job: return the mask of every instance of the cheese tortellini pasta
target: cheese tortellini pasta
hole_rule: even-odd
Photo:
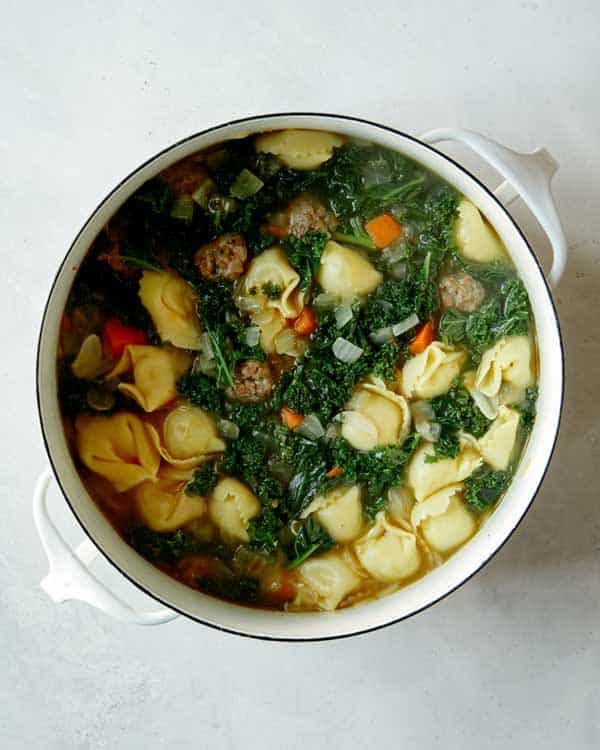
[[[343,415],[341,433],[352,446],[360,450],[369,450],[378,445],[401,445],[409,434],[411,425],[411,414],[406,400],[401,396],[388,389],[383,381],[377,378],[373,378],[357,387]]]
[[[215,420],[209,414],[199,407],[188,404],[181,404],[169,412],[162,422],[160,430],[150,425],[149,429],[158,451],[164,460],[170,464],[181,469],[191,468],[212,458],[216,454],[225,450],[225,442],[219,437]]]
[[[434,457],[434,448],[430,445],[424,445],[417,450],[409,463],[407,473],[407,483],[414,493],[417,501],[421,501],[442,488],[462,481],[471,475],[482,463],[482,458],[475,440],[464,437],[461,441],[461,448],[457,458],[444,458],[430,462],[426,461],[428,457]]]
[[[389,583],[399,581],[415,574],[421,566],[421,554],[418,548],[416,538],[414,534],[390,522],[382,511],[377,516],[374,524],[364,537],[358,540],[354,545],[354,551],[362,567],[375,579]]]
[[[336,542],[344,543],[352,541],[358,537],[364,525],[361,497],[361,488],[355,485],[336,488],[325,495],[317,497],[301,515],[301,519],[313,514],[322,526]]]
[[[332,133],[315,130],[288,129],[264,134],[255,139],[255,147],[258,152],[264,152],[274,154],[288,167],[300,170],[314,169],[333,156],[333,149],[342,145],[344,141],[343,137]]]
[[[193,289],[179,274],[172,270],[151,271],[147,270],[142,273],[139,288],[139,299],[150,315],[162,341],[182,349],[201,350],[201,325],[196,311],[197,299]]]
[[[467,358],[465,352],[435,340],[422,352],[407,361],[402,370],[401,380],[402,384],[402,391],[405,397],[411,399],[429,399],[447,392],[460,371]]]
[[[219,528],[226,538],[244,542],[249,542],[248,529],[249,522],[260,510],[260,502],[248,487],[236,479],[228,477],[223,479],[216,485],[208,502],[208,508],[211,519]]]
[[[482,263],[489,263],[500,260],[506,260],[506,254],[500,239],[490,225],[486,223],[476,206],[470,201],[464,198],[459,202],[458,211],[458,216],[455,226],[455,240],[461,254],[467,259]]]
[[[75,423],[76,446],[79,457],[87,468],[111,482],[117,492],[124,492],[147,480],[155,481],[160,465],[160,457],[147,424],[130,412],[122,412],[109,416],[96,416],[79,415]]]
[[[500,401],[505,404],[515,403],[521,399],[526,388],[536,382],[533,367],[533,348],[531,338],[527,336],[509,336],[501,339],[492,347],[483,353],[475,378],[475,386],[484,394],[489,397],[494,397],[498,396]]]
[[[381,273],[374,268],[359,252],[348,248],[330,239],[326,244],[321,257],[320,267],[317,276],[318,281],[325,292],[338,296],[344,300],[350,300],[368,295],[380,284],[383,278]]]
[[[127,345],[124,350],[120,360],[107,376],[107,378],[115,378],[131,372],[134,382],[120,382],[118,386],[119,390],[132,398],[147,412],[152,412],[173,400],[177,396],[176,381],[191,367],[191,357],[187,352],[172,348],[161,348],[156,346],[138,345]]]
[[[516,442],[520,416],[518,412],[505,406],[500,406],[497,417],[478,443],[483,458],[494,470],[507,470]]]
[[[294,604],[302,609],[308,607],[327,611],[336,609],[348,595],[354,591],[361,583],[361,577],[349,557],[341,552],[333,551],[309,559],[298,567],[297,574],[297,592]]]
[[[161,479],[157,482],[144,482],[134,488],[133,492],[135,505],[138,515],[144,524],[153,530],[160,532],[166,532],[175,530],[206,514],[207,504],[205,498],[197,495],[190,495],[185,492],[185,483],[165,479]]]
[[[475,533],[476,527],[475,519],[472,514],[461,500],[462,484],[458,483],[447,486],[415,504],[410,517],[414,528],[419,530],[430,547],[441,554],[449,553],[466,542]]]
[[[251,263],[245,278],[243,286],[243,295],[253,297],[262,308],[271,308],[279,311],[284,318],[297,318],[303,306],[302,295],[297,292],[300,277],[296,270],[292,267],[282,249],[278,247],[273,247],[259,254]],[[268,285],[272,289],[278,288],[281,292],[273,298],[265,293],[265,289]]]

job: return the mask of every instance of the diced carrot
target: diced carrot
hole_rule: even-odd
[[[139,345],[146,344],[147,340],[146,334],[140,329],[124,325],[117,317],[106,321],[103,331],[102,337],[105,353],[113,359],[116,360],[120,358],[126,346],[131,345]]]
[[[265,232],[279,238],[285,238],[288,234],[287,230],[283,227],[281,227],[274,225],[267,225],[262,228],[264,232]]]
[[[295,589],[292,577],[289,573],[282,572],[279,579],[277,587],[272,587],[269,593],[273,599],[282,602],[289,601],[295,597]]]
[[[409,351],[414,355],[418,354],[424,351],[427,346],[434,340],[434,327],[432,321],[428,321],[420,327],[416,335],[411,341],[409,345]]]
[[[280,414],[282,421],[290,430],[295,428],[299,426],[304,420],[304,416],[296,412],[289,408],[284,406],[281,410]]]
[[[295,320],[293,326],[296,333],[300,336],[308,336],[317,329],[317,320],[314,311],[309,307],[304,307],[301,311],[299,316]]]
[[[339,466],[335,466],[326,473],[326,478],[334,478],[340,476],[343,472],[342,468]]]
[[[402,232],[402,227],[398,221],[391,215],[386,213],[372,219],[365,225],[365,229],[378,249],[382,249],[393,242],[401,236]]]

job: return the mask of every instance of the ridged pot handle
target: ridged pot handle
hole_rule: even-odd
[[[558,163],[545,148],[540,148],[531,153],[519,153],[475,132],[459,129],[438,129],[427,132],[419,139],[428,144],[434,144],[445,141],[455,141],[468,146],[499,172],[506,180],[493,191],[497,198],[506,205],[519,196],[535,216],[547,235],[552,246],[553,260],[549,276],[549,284],[555,288],[558,284],[563,274],[567,258],[567,244],[551,191],[551,181],[558,168]]]
[[[61,603],[68,600],[78,600],[86,602],[114,618],[127,623],[142,625],[156,625],[168,622],[176,618],[178,614],[168,609],[163,609],[153,612],[138,612],[114,594],[90,572],[89,567],[99,556],[99,552],[89,539],[84,540],[74,551],[66,542],[59,532],[49,515],[47,503],[47,493],[50,481],[53,477],[51,469],[47,468],[38,479],[33,495],[33,514],[36,527],[49,562],[49,573],[41,582],[41,587],[54,602]]]

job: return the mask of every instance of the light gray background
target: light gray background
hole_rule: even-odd
[[[598,511],[600,210],[599,8],[597,2],[371,2],[312,0],[293,2],[179,2],[123,1],[34,3],[2,0],[0,30],[1,381],[3,398],[0,488],[0,745],[3,749],[106,748],[368,748],[591,748],[599,746],[599,515]],[[35,339],[44,302],[56,269],[71,240],[98,201],[123,176],[156,151],[200,128],[246,114],[286,110],[323,110],[365,116],[416,134],[433,127],[460,126],[476,129],[522,151],[545,144],[562,164],[554,187],[572,253],[563,284],[556,296],[566,341],[567,394],[561,438],[549,473],[532,511],[500,554],[469,584],[437,606],[411,620],[372,635],[339,642],[294,646],[256,642],[222,634],[184,620],[154,629],[126,627],[81,604],[53,605],[37,586],[47,567],[32,525],[30,502],[35,477],[46,464],[35,411],[33,370]],[[521,206],[515,212],[542,255],[545,247],[534,221]],[[56,509],[74,541],[79,535],[57,496]],[[460,153],[479,172],[477,160]]]

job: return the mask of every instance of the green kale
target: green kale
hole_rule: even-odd
[[[207,463],[195,470],[192,480],[186,485],[185,490],[186,494],[193,495],[205,495],[211,492],[216,485],[218,480],[218,474],[213,463]]]
[[[289,559],[288,568],[291,569],[296,567],[307,559],[317,551],[324,552],[335,546],[335,542],[324,528],[310,515],[305,521],[295,537],[293,542],[286,550]]]
[[[486,467],[482,467],[465,480],[465,500],[470,507],[477,511],[482,511],[493,504],[497,500],[507,487],[510,477],[510,473],[506,471],[493,471]]]
[[[140,554],[147,559],[154,561],[158,560],[168,562],[177,560],[191,553],[194,542],[180,528],[176,531],[163,533],[154,531],[142,525],[136,524],[129,529],[127,536],[129,542],[136,550]]]
[[[261,291],[267,298],[272,300],[277,299],[281,296],[282,292],[282,287],[279,286],[270,281],[268,281],[261,286]]]
[[[453,458],[457,456],[460,450],[458,435],[460,430],[466,432],[477,438],[481,437],[487,430],[491,423],[479,410],[469,393],[462,383],[462,379],[458,378],[447,393],[434,397],[431,401],[435,421],[441,425],[441,434],[435,445],[435,455],[426,457],[426,461],[432,462],[442,458]]]
[[[444,343],[465,345],[469,350],[473,363],[477,363],[484,351],[491,348],[501,337],[526,334],[529,329],[529,303],[526,289],[520,280],[515,277],[505,279],[498,290],[474,312],[466,313],[450,310],[444,313],[439,323],[439,334]]]
[[[376,377],[380,377],[384,380],[393,380],[398,361],[400,354],[400,347],[396,341],[391,341],[381,346],[379,349],[374,349],[370,357],[371,362],[370,367],[371,371]]]
[[[196,372],[188,372],[179,379],[177,386],[178,393],[195,405],[215,413],[220,413],[223,406],[223,399],[221,391],[216,387],[215,382],[202,373]]]
[[[536,414],[536,407],[538,395],[538,386],[536,385],[527,388],[523,400],[512,407],[520,413],[520,424],[521,428],[525,434],[530,433],[535,422]]]
[[[300,238],[293,236],[288,237],[284,243],[284,248],[291,263],[301,276],[300,289],[304,290],[310,285],[319,268],[321,256],[328,236],[324,232],[318,231],[309,231]]]
[[[258,548],[266,552],[270,552],[276,549],[279,544],[279,535],[283,527],[283,522],[273,508],[268,507],[264,507],[259,514],[253,517],[250,521],[248,528],[248,532],[251,546]]]
[[[252,577],[237,577],[232,574],[230,575],[221,575],[213,577],[200,577],[196,580],[196,584],[199,590],[220,598],[235,602],[252,603],[258,600],[260,582],[259,579]]]
[[[330,453],[329,466],[339,466],[343,473],[331,483],[345,482],[364,485],[363,509],[366,516],[371,521],[386,504],[386,489],[399,484],[403,481],[404,467],[420,443],[418,435],[412,433],[401,446],[381,446],[368,451],[355,451],[346,439],[340,437],[331,441],[329,449]]]

